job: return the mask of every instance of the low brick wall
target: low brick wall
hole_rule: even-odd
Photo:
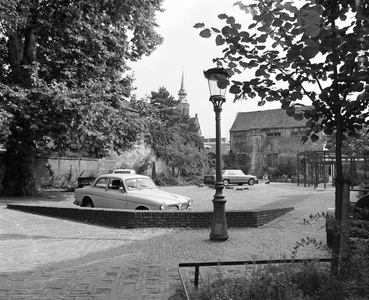
[[[213,211],[144,211],[122,210],[87,208],[69,208],[8,204],[6,208],[20,211],[53,217],[61,218],[70,220],[114,227],[117,228],[136,228],[159,227],[165,227],[169,228],[180,227],[200,228],[211,227]],[[258,227],[294,209],[292,206],[287,208],[261,210],[239,211],[226,211],[227,227]]]

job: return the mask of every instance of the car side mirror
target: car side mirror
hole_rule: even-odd
[[[123,194],[125,191],[123,187],[119,187],[119,189]]]

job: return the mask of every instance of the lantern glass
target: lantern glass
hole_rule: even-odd
[[[228,80],[229,76],[227,72],[222,68],[213,68],[206,71],[204,71],[204,76],[207,78],[209,87],[210,96],[213,97],[218,97],[225,98],[226,90],[228,86],[229,81]]]

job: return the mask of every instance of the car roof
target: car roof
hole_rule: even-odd
[[[137,178],[151,178],[149,177],[144,175],[130,174],[114,173],[116,174],[103,174],[99,176],[98,177],[117,178],[125,179],[132,178],[132,179]]]

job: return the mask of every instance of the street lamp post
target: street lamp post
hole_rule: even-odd
[[[226,220],[225,207],[226,200],[223,194],[224,185],[222,179],[221,150],[221,120],[222,104],[226,101],[225,96],[226,89],[228,85],[229,74],[222,68],[213,68],[203,72],[208,81],[210,94],[210,101],[212,102],[215,114],[216,130],[216,172],[215,189],[216,191],[213,200],[213,214],[211,231],[210,235],[210,239],[215,240],[226,240],[229,238]]]

